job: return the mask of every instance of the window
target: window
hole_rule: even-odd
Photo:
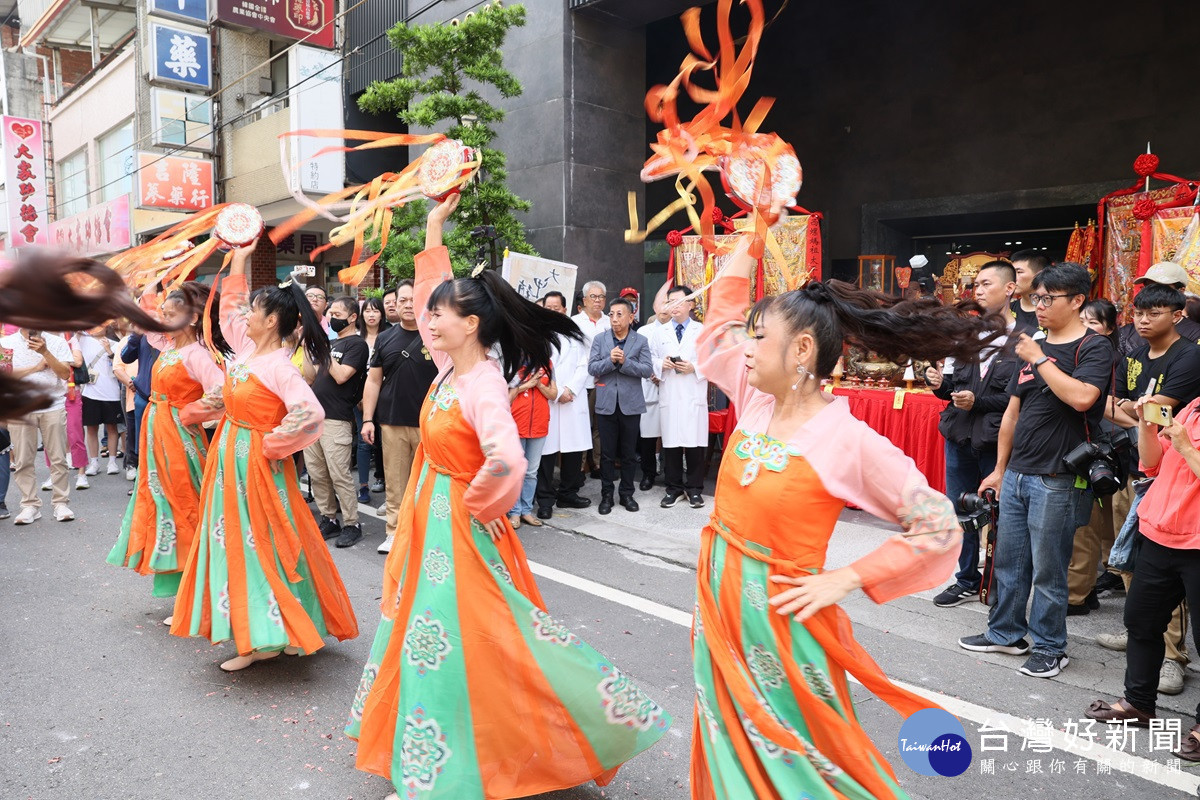
[[[107,201],[132,192],[133,184],[132,177],[136,171],[136,152],[133,146],[133,122],[131,120],[98,139],[100,200]]]
[[[57,163],[55,184],[58,204],[58,219],[62,219],[84,211],[89,207],[86,147]]]
[[[207,97],[169,90],[153,88],[151,92],[155,114],[153,122],[155,133],[153,143],[189,149],[211,150],[213,146],[211,115],[212,100]]]

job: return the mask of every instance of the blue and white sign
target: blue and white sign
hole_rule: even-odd
[[[208,0],[148,0],[148,11],[153,15],[164,16],[196,23],[207,26],[210,17]]]
[[[150,80],[195,88],[211,89],[212,74],[211,63],[211,37],[209,33],[163,24],[151,23],[148,28],[151,47]]]

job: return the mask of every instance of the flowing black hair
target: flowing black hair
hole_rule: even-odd
[[[368,297],[362,302],[358,312],[357,330],[359,335],[365,338],[368,334],[367,325],[364,318],[363,313],[368,307],[376,309],[380,314],[380,321],[378,327],[378,333],[382,333],[393,325],[386,318],[382,296],[377,297]]]
[[[830,376],[842,352],[843,342],[850,341],[899,363],[911,359],[934,361],[950,356],[960,361],[978,361],[981,351],[1007,331],[1007,322],[1001,314],[988,315],[975,301],[963,301],[947,307],[935,299],[901,300],[895,297],[860,289],[849,283],[832,280],[827,283],[814,282],[801,289],[762,299],[751,309],[748,324],[752,329],[769,309],[778,316],[792,335],[810,329],[817,343],[816,371],[819,377]]]
[[[551,350],[560,335],[583,342],[583,333],[568,316],[544,308],[524,298],[494,271],[486,270],[477,277],[456,279],[444,282],[435,288],[427,304],[428,311],[445,306],[461,316],[477,316],[479,320],[478,337],[480,343],[486,350],[499,343],[501,351],[503,372],[506,380],[511,380],[521,366],[526,366],[533,370],[550,369]]]
[[[230,357],[234,353],[222,334],[219,318],[220,295],[205,284],[195,281],[188,281],[179,288],[170,292],[164,300],[182,303],[189,313],[195,312],[198,316],[193,332],[200,342],[205,343],[204,333],[206,325],[210,333],[213,345],[222,356]],[[208,319],[204,319],[206,306],[209,306]],[[209,301],[210,293],[212,296],[211,305]]]
[[[293,280],[288,282],[285,287],[269,287],[258,290],[251,295],[251,305],[259,308],[267,315],[276,314],[278,319],[277,333],[283,338],[290,336],[299,325],[301,329],[302,344],[311,362],[319,368],[328,368],[331,357],[331,348],[328,336],[304,294],[304,289]]]

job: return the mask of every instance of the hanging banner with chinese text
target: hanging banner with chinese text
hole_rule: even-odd
[[[85,211],[50,224],[50,237],[54,246],[73,256],[88,257],[117,253],[131,247],[130,204],[130,195],[124,195],[115,199],[90,208]]]
[[[8,240],[11,247],[50,244],[49,221],[45,171],[46,167],[42,123],[38,120],[2,116],[5,192],[8,209]]]
[[[155,209],[185,212],[203,211],[213,205],[214,185],[213,161],[207,159],[165,156],[149,152],[138,152],[138,196],[137,207],[145,209]]]
[[[151,81],[162,82],[207,90],[212,88],[211,34],[166,24],[152,23],[148,26],[151,55],[149,70]]]
[[[509,253],[502,265],[502,277],[507,281],[524,297],[532,301],[536,301],[552,290],[560,292],[566,297],[569,308],[575,291],[577,269],[575,265],[518,253]]]
[[[334,47],[334,0],[216,0],[216,22],[230,26],[251,28],[290,39],[303,39],[306,44],[326,48]]]

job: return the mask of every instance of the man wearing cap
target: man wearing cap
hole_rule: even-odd
[[[639,292],[635,289],[631,287],[626,287],[620,291],[619,296],[629,301],[633,306],[633,313],[634,319],[631,325],[631,330],[638,330],[641,326],[640,313]]]
[[[1145,274],[1134,281],[1134,285],[1165,285],[1186,292],[1189,281],[1189,276],[1186,270],[1176,262],[1164,261],[1153,264]],[[1135,351],[1147,345],[1146,340],[1138,334],[1132,321],[1118,329],[1120,355],[1128,357]],[[1200,345],[1200,324],[1183,314],[1176,324],[1176,328],[1181,338]]]

